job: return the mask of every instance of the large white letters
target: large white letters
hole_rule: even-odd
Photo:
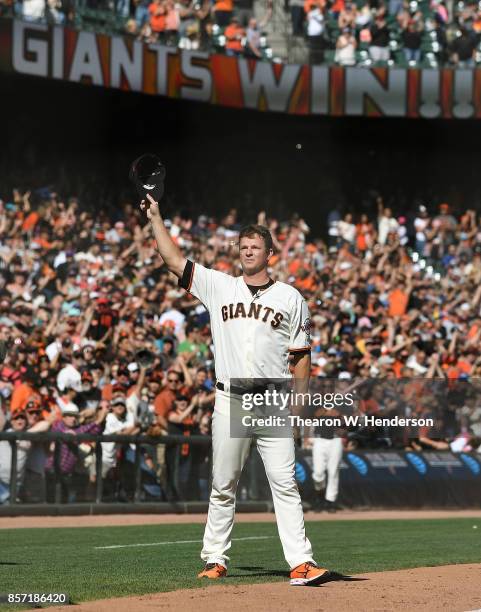
[[[253,74],[251,77],[247,60],[239,58],[238,62],[241,84],[245,106],[249,108],[257,108],[260,95],[263,91],[267,105],[267,110],[274,111],[287,112],[293,90],[300,73],[301,67],[296,65],[283,65],[279,82],[277,82],[274,72],[274,67],[273,63],[260,61],[255,63]]]
[[[357,68],[346,68],[346,93],[345,114],[350,115],[360,115],[364,114],[365,99],[368,95],[385,116],[406,116],[406,85],[407,71],[396,69],[389,69],[387,76],[387,87],[383,86],[374,73],[369,70]]]
[[[48,76],[48,41],[28,37],[28,31],[47,33],[48,29],[48,25],[33,24],[17,20],[15,19],[13,29],[13,67],[15,71],[25,74],[46,77]],[[32,59],[26,58],[26,53],[33,53]]]
[[[70,72],[70,80],[76,82],[80,81],[84,77],[90,77],[94,85],[103,85],[102,73],[100,59],[97,46],[97,41],[94,33],[88,32],[80,32],[78,37],[73,59]]]
[[[120,87],[121,83],[121,74],[124,74],[132,91],[142,91],[142,81],[143,71],[142,60],[143,46],[141,42],[137,41],[132,43],[133,51],[132,58],[123,39],[119,37],[112,37],[111,42],[111,87]]]
[[[181,56],[181,69],[184,76],[188,79],[198,81],[200,86],[182,85],[180,93],[181,97],[184,99],[206,102],[210,101],[212,90],[212,75],[209,69],[204,66],[195,65],[195,60],[205,60],[209,58],[209,53],[200,52],[182,51]]]

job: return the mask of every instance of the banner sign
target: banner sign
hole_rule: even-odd
[[[481,69],[425,69],[379,68],[294,65],[247,59],[144,43],[131,38],[101,34],[4,18],[0,20],[0,70],[7,72],[61,80],[238,108],[306,115],[428,118],[481,118]]]
[[[366,451],[344,452],[340,473],[339,501],[346,507],[408,507],[412,508],[429,507],[479,507],[481,503],[481,456],[465,453],[455,454],[448,452],[434,452],[416,453],[408,451],[391,452]],[[309,450],[298,453],[297,462],[304,469],[296,468],[297,479],[304,499],[309,500],[315,494],[312,481],[312,456]]]
[[[477,454],[442,452],[417,453],[409,451],[359,451],[344,452],[340,468],[339,502],[345,508],[372,507],[401,508],[430,508],[481,507],[481,456]],[[246,498],[255,501],[271,500],[271,493],[260,455],[253,448],[239,482],[239,490],[245,492]],[[312,451],[299,449],[296,454],[296,479],[303,501],[311,503],[316,497],[312,475]]]

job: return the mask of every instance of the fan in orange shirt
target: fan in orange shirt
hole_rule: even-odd
[[[155,0],[149,5],[148,9],[150,17],[150,25],[152,30],[154,34],[159,35],[163,34],[165,30],[166,26],[166,11],[165,4],[163,0]]]
[[[32,242],[37,244],[42,248],[46,250],[51,250],[49,249],[53,248],[54,244],[49,241],[49,235],[48,231],[42,231],[40,235],[33,239]]]
[[[303,264],[303,262],[301,258],[295,258],[290,262],[288,266],[288,270],[291,275],[296,275]]]
[[[456,364],[456,369],[462,374],[471,375],[476,357],[473,353],[469,352],[464,352],[460,357]]]
[[[410,289],[404,290],[399,287],[390,292],[388,297],[389,303],[389,316],[396,317],[403,316],[406,312],[409,300],[410,293]]]
[[[24,411],[30,399],[41,401],[41,397],[35,388],[35,374],[33,370],[27,369],[22,376],[23,382],[15,387],[14,386],[10,404],[10,410],[12,413],[18,411]]]
[[[228,26],[231,21],[233,10],[233,0],[216,0],[215,2],[214,9],[215,21],[218,26],[223,27]]]
[[[366,214],[362,214],[360,221],[356,226],[356,244],[359,251],[363,252],[372,246],[374,231],[372,223],[370,223],[368,218]]]
[[[229,25],[225,30],[224,34],[226,38],[226,42],[225,46],[227,55],[242,55],[244,51],[244,47],[241,40],[245,37],[245,31],[239,23],[238,19],[235,17],[233,17]]]
[[[326,4],[326,0],[305,0],[304,5],[304,11],[306,14],[310,11],[312,6],[318,7],[322,10],[323,10]],[[341,0],[343,5],[344,4],[344,0]]]
[[[25,218],[25,219],[22,224],[22,231],[27,232],[31,231],[35,226],[39,220],[39,216],[37,212],[33,211]]]

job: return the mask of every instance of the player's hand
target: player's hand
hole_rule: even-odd
[[[146,212],[147,218],[150,220],[155,217],[159,218],[160,216],[159,207],[158,202],[155,201],[150,194],[147,194],[147,200],[142,200],[140,206],[141,210]]]

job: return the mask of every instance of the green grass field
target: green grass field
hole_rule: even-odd
[[[205,586],[206,582],[197,580],[196,575],[202,566],[199,557],[203,528],[202,524],[110,527],[0,530],[0,592],[68,592],[72,602]],[[404,568],[462,563],[481,562],[481,524],[474,530],[477,519],[462,519],[307,522],[307,533],[312,543],[318,563],[344,575]],[[239,523],[234,529],[228,584],[249,583],[286,580],[288,574],[274,523]],[[14,606],[4,606],[0,609],[12,610]],[[134,545],[118,548],[97,547]]]

